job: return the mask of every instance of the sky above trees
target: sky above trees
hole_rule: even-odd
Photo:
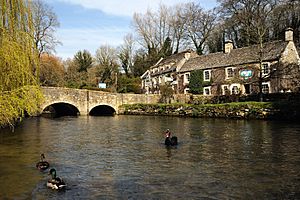
[[[56,34],[58,39],[63,44],[56,47],[56,55],[64,59],[73,58],[77,51],[85,49],[94,55],[99,46],[108,44],[114,46],[118,46],[123,42],[123,38],[129,33],[132,33],[132,20],[134,12],[141,13],[145,13],[149,9],[153,11],[157,10],[161,1],[164,5],[171,6],[180,3],[191,2],[186,0],[146,0],[142,1],[138,0],[129,0],[123,3],[125,1],[115,0],[53,0],[47,0],[46,3],[53,8],[53,11],[57,14],[60,24],[60,28],[58,28]],[[212,9],[217,5],[216,0],[199,0],[193,2],[199,2],[202,7],[206,9]]]

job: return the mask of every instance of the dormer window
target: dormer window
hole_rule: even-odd
[[[268,63],[263,63],[262,66],[261,72],[263,76],[268,76],[270,73],[270,64]]]
[[[203,79],[205,81],[210,81],[211,79],[211,70],[204,70],[203,75],[204,76]]]
[[[229,67],[225,69],[226,80],[227,79],[229,79],[234,77],[234,68],[233,67]]]

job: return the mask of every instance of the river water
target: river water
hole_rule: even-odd
[[[232,120],[142,116],[88,117],[64,117],[55,119],[41,118],[26,119],[13,133],[9,130],[0,130],[0,199],[300,199],[300,125],[268,121],[250,121]],[[51,166],[57,170],[57,175],[65,180],[67,187],[65,191],[55,191],[46,187],[46,183],[49,177],[46,172],[40,172],[34,167],[43,152]],[[178,137],[179,145],[175,148],[166,148],[163,143],[164,137],[163,131],[168,128]]]

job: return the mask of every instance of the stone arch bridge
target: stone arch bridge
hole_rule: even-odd
[[[90,90],[82,89],[77,89],[54,87],[42,87],[42,91],[45,97],[44,102],[41,106],[41,113],[62,112],[68,113],[65,115],[104,115],[119,114],[119,107],[124,104],[149,103],[156,103],[160,100],[158,95],[132,94],[110,93],[99,91]]]

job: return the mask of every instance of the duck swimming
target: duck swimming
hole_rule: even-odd
[[[40,160],[37,164],[36,162],[36,167],[40,170],[42,171],[45,170],[50,166],[48,162],[44,160],[45,158],[44,154],[41,154],[41,162]]]
[[[51,170],[50,168],[49,175],[51,175],[51,179],[47,181],[47,187],[52,188],[50,189],[60,190],[65,188],[66,186],[66,185],[62,178],[56,177],[56,171],[53,167]]]

